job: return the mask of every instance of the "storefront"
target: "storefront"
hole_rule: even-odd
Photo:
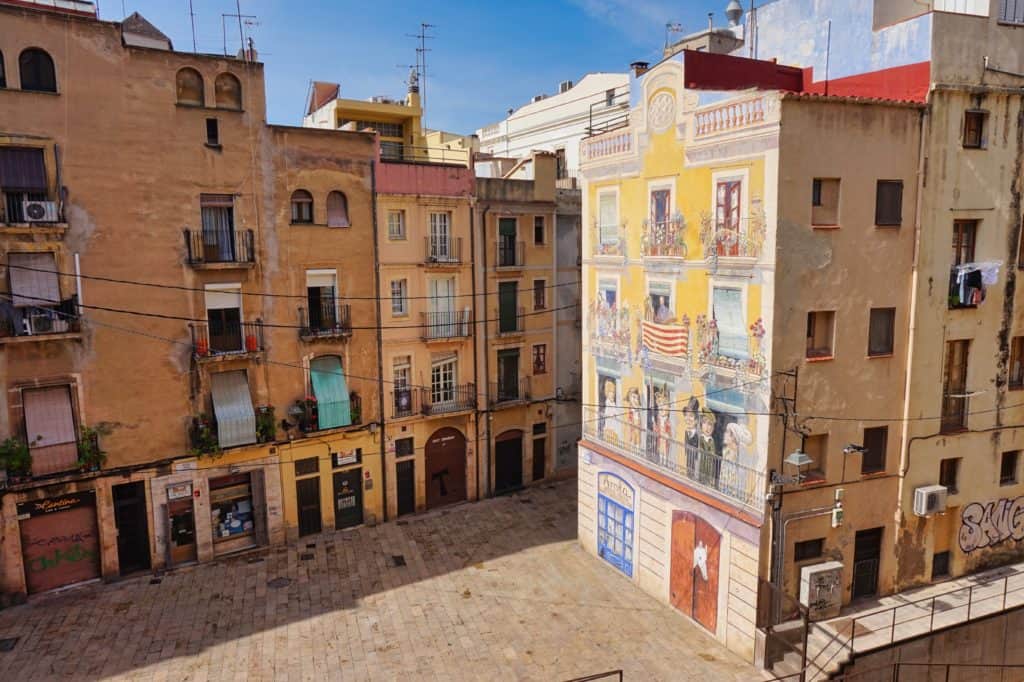
[[[93,489],[48,498],[19,503],[17,507],[26,588],[29,594],[33,594],[100,577],[101,573],[99,532],[96,511],[96,495]]]
[[[210,498],[211,526],[213,530],[214,555],[218,556],[255,547],[258,543],[257,520],[261,515],[254,513],[252,473],[246,472],[208,479]]]

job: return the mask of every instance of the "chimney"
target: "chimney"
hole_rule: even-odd
[[[559,83],[558,89],[558,93],[561,94],[566,92],[570,90],[573,86],[573,82],[570,80],[566,80]]]
[[[633,71],[635,77],[639,77],[644,74],[649,70],[650,66],[648,62],[644,61],[637,61],[630,64],[630,67]]]

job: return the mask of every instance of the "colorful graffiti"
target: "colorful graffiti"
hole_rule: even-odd
[[[1013,499],[1003,498],[982,504],[975,502],[965,506],[961,515],[962,524],[959,533],[959,544],[962,551],[966,553],[997,545],[1009,540],[1018,541],[1024,539],[1024,496]]]

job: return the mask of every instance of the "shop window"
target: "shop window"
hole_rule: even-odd
[[[238,78],[232,74],[228,73],[220,73],[215,80],[215,100],[217,108],[240,110],[242,109],[242,93],[241,84]]]
[[[177,100],[178,104],[193,106],[204,106],[205,102],[204,95],[204,82],[200,73],[193,68],[185,67],[178,71],[176,77],[176,86]]]
[[[814,461],[809,465],[810,469],[805,474],[804,482],[822,482],[826,480],[827,457],[828,451],[828,442],[829,438],[828,434],[817,434],[804,437],[803,451]]]
[[[344,193],[337,191],[331,191],[328,195],[327,199],[328,227],[350,227],[347,199]]]
[[[950,552],[948,551],[937,552],[933,554],[932,573],[932,580],[934,581],[938,579],[950,577]]]
[[[406,240],[405,210],[393,210],[387,212],[388,239],[393,240]]]
[[[862,457],[861,474],[867,474],[885,471],[886,463],[887,441],[888,429],[887,425],[878,427],[865,428],[863,435],[863,446],[865,450]]]
[[[533,375],[545,374],[547,372],[546,365],[546,344],[537,344],[533,346]]]
[[[899,227],[902,222],[902,212],[903,182],[898,180],[878,180],[876,187],[876,207],[875,222],[876,226]]]
[[[21,89],[26,91],[47,92],[57,93],[54,63],[50,55],[42,49],[36,48],[30,48],[23,51],[19,57],[19,65]]]
[[[986,140],[985,137],[985,130],[987,121],[988,113],[984,111],[976,110],[967,110],[964,115],[964,119],[962,147],[972,149],[979,149],[984,148]]]
[[[823,537],[804,541],[796,542],[794,548],[794,562],[800,562],[819,558],[823,555],[824,541]]]
[[[406,438],[400,438],[395,440],[395,456],[398,457],[413,456],[415,451],[414,446],[414,440],[411,436]]]
[[[307,190],[299,189],[294,191],[291,197],[291,223],[296,224],[301,223],[310,225],[313,221],[313,197]]]
[[[806,357],[810,359],[820,359],[833,357],[835,315],[835,311],[813,311],[808,313],[807,322]]]
[[[211,518],[211,523],[214,533],[215,553],[217,544],[248,537],[255,541],[255,520],[251,477],[251,473],[241,473],[223,477],[209,479]]]
[[[875,308],[870,310],[868,356],[887,356],[893,353],[894,341],[895,308]]]
[[[1015,450],[1002,453],[1000,471],[1000,485],[1004,486],[1018,483],[1018,467],[1020,451]]]
[[[1009,374],[1009,388],[1012,390],[1019,390],[1024,388],[1024,336],[1016,336],[1011,340]]]
[[[218,118],[206,118],[206,144],[213,147],[220,147]]]
[[[833,226],[838,225],[839,215],[840,179],[830,179],[814,178],[812,185],[812,225],[819,226]]]
[[[948,458],[941,460],[939,474],[939,484],[947,488],[949,494],[956,494],[958,491],[958,475],[961,458]]]

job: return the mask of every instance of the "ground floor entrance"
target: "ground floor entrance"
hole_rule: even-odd
[[[495,447],[495,494],[501,494],[521,488],[523,484],[523,432],[519,430],[511,430],[501,434],[496,438]]]
[[[96,510],[96,495],[94,490],[87,490],[17,504],[25,581],[28,593],[33,594],[100,577],[100,546]]]
[[[112,487],[115,521],[117,532],[117,542],[120,575],[125,575],[150,568],[151,563],[146,496],[146,486],[143,480],[121,484]]]
[[[433,508],[463,501],[467,498],[466,471],[466,437],[455,428],[447,427],[439,429],[431,435],[426,444],[425,453],[427,496],[427,508]]]

